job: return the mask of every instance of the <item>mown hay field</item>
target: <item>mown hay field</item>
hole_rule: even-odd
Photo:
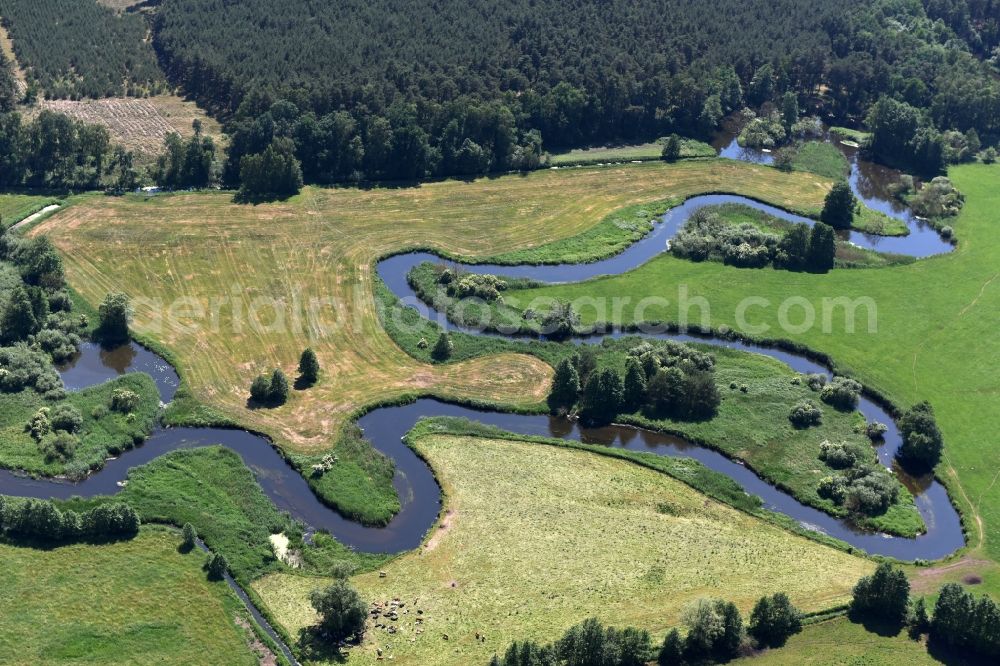
[[[471,182],[447,181],[394,189],[307,189],[288,201],[252,206],[233,203],[231,193],[180,194],[156,197],[90,198],[38,225],[32,233],[49,235],[64,254],[69,282],[94,304],[111,290],[125,290],[137,303],[136,330],[170,348],[196,397],[239,421],[272,435],[281,444],[304,452],[328,448],[347,417],[363,405],[420,392],[452,398],[487,400],[506,406],[536,406],[547,393],[551,368],[534,357],[512,355],[434,366],[415,361],[392,342],[378,320],[372,290],[376,258],[419,246],[475,257],[522,249],[577,235],[625,205],[712,191],[739,192],[781,205],[817,212],[830,183],[813,175],[781,173],[765,167],[715,160],[670,165],[654,163],[617,168],[559,170],[481,179]],[[246,410],[248,387],[255,374],[278,366],[293,376],[299,354],[307,345],[315,348],[323,370],[319,385],[307,391],[294,391],[288,405],[272,410]],[[315,317],[305,310],[308,303],[318,303]]]
[[[202,121],[204,132],[218,142],[222,136],[220,124],[200,110],[195,103],[172,95],[160,95],[147,98],[124,98],[118,97],[93,100],[44,100],[39,102],[39,108],[62,113],[81,121],[106,126],[112,137],[112,141],[136,152],[141,159],[148,159],[162,152],[164,139],[169,134],[175,132],[186,138],[194,134],[192,124],[195,119]]]
[[[682,607],[702,597],[725,597],[747,612],[760,595],[783,590],[804,610],[818,610],[844,602],[857,578],[874,568],[871,562],[813,542],[709,499],[668,476],[628,462],[586,452],[539,444],[448,436],[426,436],[417,440],[417,447],[435,469],[446,496],[443,519],[423,547],[386,565],[384,578],[377,571],[352,579],[366,600],[387,603],[396,597],[404,602],[399,621],[378,620],[399,627],[394,635],[370,622],[364,645],[351,651],[349,663],[370,663],[378,647],[397,664],[486,664],[492,654],[517,639],[553,640],[575,622],[594,615],[611,624],[639,626],[661,635],[678,621]],[[306,596],[325,580],[274,573],[252,584],[268,608],[292,635],[316,620]]]

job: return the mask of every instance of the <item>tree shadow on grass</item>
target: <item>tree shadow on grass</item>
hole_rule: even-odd
[[[848,614],[848,619],[855,624],[859,624],[864,627],[866,631],[884,637],[897,637],[904,629],[904,623],[899,621],[891,621],[884,618],[873,616],[870,614],[864,614],[851,610]]]
[[[955,650],[949,646],[942,644],[939,640],[929,639],[927,645],[928,654],[935,659],[948,666],[982,666],[995,665],[996,661],[962,652]]]
[[[345,663],[348,655],[346,648],[357,643],[346,643],[334,642],[320,632],[319,627],[308,627],[300,630],[298,639],[298,643],[303,661]]]

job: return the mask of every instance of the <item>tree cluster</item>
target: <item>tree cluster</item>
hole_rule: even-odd
[[[62,542],[84,540],[100,540],[131,538],[138,533],[140,522],[139,516],[130,505],[122,503],[101,504],[82,513],[57,508],[51,501],[28,498],[0,497],[0,530],[15,537],[50,542]]]
[[[661,343],[642,343],[631,348],[627,355],[624,376],[612,366],[598,370],[595,351],[586,347],[557,365],[548,401],[553,412],[568,412],[578,407],[581,418],[592,424],[608,423],[621,413],[630,413],[639,410],[654,418],[671,418],[691,420],[711,418],[722,400],[714,380],[714,358],[681,343],[666,341]]]
[[[1000,605],[987,596],[977,598],[956,583],[948,583],[942,588],[934,609],[933,618],[929,624],[929,632],[932,643],[941,644],[961,653],[989,660],[994,664],[1000,657]]]
[[[871,450],[867,445],[855,443],[823,441],[820,446],[820,459],[830,467],[841,472],[821,478],[817,490],[819,496],[830,500],[854,512],[869,515],[881,515],[898,499],[900,486],[898,480],[887,470],[874,462]]]
[[[747,629],[737,608],[733,603],[720,600],[702,599],[685,609],[683,616],[684,636],[677,627],[668,632],[659,649],[653,647],[648,632],[630,627],[620,629],[605,626],[594,617],[572,627],[558,640],[550,644],[542,645],[530,640],[513,642],[501,656],[495,655],[490,662],[491,666],[643,666],[653,660],[660,666],[683,666],[690,664],[724,663],[738,656],[745,647],[750,647],[747,633],[759,647],[777,647],[784,644],[787,638],[801,630],[801,616],[784,593],[763,597],[755,604]]]
[[[898,425],[902,441],[897,457],[908,470],[916,472],[926,472],[934,468],[940,459],[943,446],[943,439],[935,419],[933,410],[928,402],[920,402],[904,412],[898,421]]]
[[[111,147],[109,131],[104,126],[83,123],[62,114],[43,109],[32,120],[16,112],[0,113],[0,188],[25,187],[53,189],[99,189],[105,186],[117,187],[124,182],[127,186],[135,177],[131,154],[120,147]]]
[[[832,228],[822,223],[816,223],[811,228],[805,223],[794,225],[783,235],[763,231],[751,223],[730,224],[713,208],[703,208],[694,213],[670,242],[670,251],[675,255],[695,261],[714,260],[738,267],[757,268],[771,265],[788,270],[824,273],[833,268],[836,254],[836,237]]]
[[[153,179],[159,186],[172,189],[197,189],[209,187],[213,183],[216,149],[212,138],[202,134],[200,121],[195,120],[195,134],[185,142],[177,133],[169,133],[164,141],[164,151],[158,158],[151,174]]]
[[[265,374],[258,375],[250,385],[250,398],[255,405],[274,407],[282,405],[287,401],[289,393],[289,383],[287,377],[281,369],[275,369],[269,376]]]

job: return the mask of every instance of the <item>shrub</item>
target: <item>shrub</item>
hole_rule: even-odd
[[[910,201],[910,206],[917,215],[930,218],[938,218],[957,215],[964,204],[964,196],[958,191],[947,177],[937,176],[929,183],[925,183]]]
[[[568,302],[557,301],[548,312],[544,314],[540,322],[541,326],[540,331],[544,334],[557,339],[565,338],[571,336],[575,331],[580,322],[579,316]]]
[[[27,430],[36,441],[40,442],[44,437],[50,433],[52,429],[49,417],[50,409],[47,407],[41,407],[31,418],[27,426]]]
[[[868,438],[874,442],[881,441],[888,430],[888,425],[878,422],[872,422],[865,425],[865,433]]]
[[[458,298],[479,298],[487,302],[503,302],[500,292],[506,290],[508,285],[505,281],[494,275],[486,274],[467,274],[461,276],[457,280],[452,277],[447,281],[449,295]]]
[[[63,431],[59,431],[42,439],[40,443],[40,448],[47,460],[56,460],[60,462],[65,462],[73,458],[78,442],[78,438],[74,435]]]
[[[820,391],[826,384],[828,380],[827,375],[820,373],[807,374],[806,378],[807,384],[810,389],[814,391]]]
[[[81,339],[78,335],[51,328],[43,328],[34,337],[34,342],[36,346],[47,353],[54,361],[59,362],[69,359],[77,353]]]
[[[332,643],[363,634],[368,608],[356,590],[345,580],[337,580],[326,588],[313,590],[310,596],[311,604],[320,616],[319,629]]]
[[[134,411],[139,405],[141,399],[139,395],[132,391],[127,389],[115,389],[112,393],[110,406],[112,410],[126,414]]]
[[[822,410],[813,400],[805,400],[794,405],[788,417],[792,424],[797,428],[803,429],[811,426],[818,425],[822,422]]]
[[[992,164],[996,162],[998,157],[997,150],[993,147],[989,147],[980,153],[980,158],[984,164]]]
[[[69,433],[75,433],[79,431],[83,424],[83,418],[78,409],[70,404],[60,404],[53,408],[50,413],[49,418],[53,430],[58,430],[65,431]]]
[[[820,399],[840,410],[845,411],[851,410],[857,407],[858,402],[862,386],[854,380],[843,377],[835,377],[833,381],[823,387],[820,392]]]
[[[820,459],[829,466],[835,469],[843,469],[852,467],[867,457],[866,453],[861,445],[847,442],[839,442],[835,443],[828,441],[823,441],[820,445]]]
[[[904,573],[884,562],[879,564],[872,575],[861,578],[854,588],[851,604],[851,611],[859,616],[875,619],[891,625],[902,625],[907,615],[909,600],[909,583]]]
[[[37,393],[53,395],[60,393],[62,389],[62,382],[46,354],[30,349],[27,345],[19,344],[12,347],[0,347],[0,392],[18,392],[26,388],[33,388]]]

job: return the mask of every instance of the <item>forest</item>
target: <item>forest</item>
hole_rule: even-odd
[[[94,1],[65,0],[1,0],[0,11],[4,26],[12,38],[17,59],[30,78],[28,96],[44,93],[45,97],[59,99],[97,98],[122,95],[137,96],[161,92],[166,84],[158,67],[155,54],[146,39],[150,28],[142,17],[132,14],[118,14]]]
[[[804,108],[843,124],[857,124],[883,94],[914,110],[917,118],[899,153],[880,156],[903,165],[920,161],[941,131],[953,129],[993,138],[1000,130],[1000,87],[987,70],[996,66],[1000,11],[995,0],[881,0],[873,2],[818,3],[800,0],[767,3],[715,2],[574,2],[569,12],[564,2],[516,0],[502,3],[442,1],[429,6],[389,0],[328,4],[308,0],[276,1],[171,0],[160,7],[154,22],[155,45],[169,78],[229,122],[233,142],[225,180],[237,183],[242,156],[262,153],[276,137],[293,140],[306,183],[366,178],[407,180],[430,176],[472,174],[534,167],[541,150],[610,142],[648,140],[673,132],[704,137],[726,114],[744,106],[758,108],[793,90]]]
[[[26,95],[71,98],[151,94],[174,85],[225,122],[231,141],[221,180],[228,186],[284,195],[299,184],[371,180],[404,181],[538,168],[546,151],[592,145],[651,141],[671,133],[706,138],[731,111],[782,106],[791,92],[804,114],[816,114],[832,125],[869,126],[874,132],[872,152],[881,160],[931,177],[944,167],[948,131],[991,145],[1000,137],[1000,0],[847,0],[842,3],[784,0],[775,2],[603,1],[510,0],[503,2],[443,0],[430,5],[389,0],[326,3],[313,0],[166,0],[147,13],[115,12],[94,2],[67,0],[0,0],[0,10],[30,84]],[[0,76],[0,110],[9,87]]]

